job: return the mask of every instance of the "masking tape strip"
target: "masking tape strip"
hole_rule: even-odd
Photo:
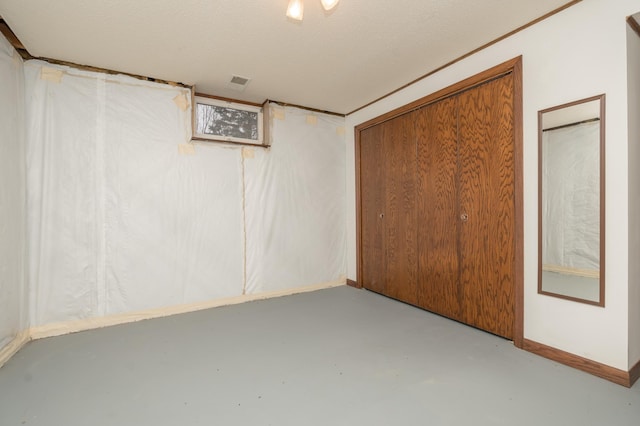
[[[318,117],[315,115],[307,115],[306,118],[306,123],[313,126],[317,125],[318,121]]]
[[[15,65],[18,65],[23,63],[23,62],[22,58],[18,52],[14,49],[13,52],[12,59]]]
[[[242,157],[245,159],[251,159],[255,157],[255,151],[253,148],[243,147],[242,150]]]
[[[144,320],[203,310],[217,307],[233,305],[253,301],[262,300],[332,288],[346,285],[346,277],[341,277],[340,280],[285,290],[281,290],[256,294],[249,294],[228,298],[219,299],[191,304],[178,305],[166,308],[161,308],[89,319],[56,323],[30,328],[29,333],[30,339],[37,339],[51,337],[110,326],[124,324]]]
[[[346,134],[346,130],[344,126],[340,126],[336,128],[336,134],[340,136],[344,136]]]
[[[189,101],[184,93],[183,93],[176,95],[173,99],[174,102],[178,107],[181,111],[186,111],[189,107]]]
[[[178,151],[180,155],[195,155],[195,148],[194,144],[188,143],[182,143],[178,145]]]
[[[595,278],[599,278],[600,275],[599,270],[594,270],[566,267],[558,265],[544,264],[542,267],[543,271],[555,272],[567,275],[571,275],[584,277]]]
[[[56,69],[47,67],[42,67],[40,74],[40,79],[43,80],[55,83],[61,83],[63,77],[64,71]]]
[[[14,355],[26,344],[31,340],[29,330],[24,330],[16,335],[13,340],[12,340],[0,350],[0,368]]]
[[[285,120],[285,112],[284,108],[278,107],[273,107],[272,110],[272,115],[274,119],[281,120]]]

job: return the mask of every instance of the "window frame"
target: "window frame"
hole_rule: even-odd
[[[265,146],[264,127],[264,114],[263,107],[237,102],[230,100],[221,99],[205,96],[198,94],[194,94],[192,105],[192,140],[199,140],[231,143],[247,145],[261,146]],[[227,108],[254,113],[257,113],[258,135],[257,139],[244,138],[231,136],[200,133],[197,131],[198,109],[198,104]]]

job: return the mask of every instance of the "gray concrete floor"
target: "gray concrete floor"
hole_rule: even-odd
[[[640,384],[628,389],[520,350],[503,339],[366,291],[342,287],[328,290],[232,306],[35,341],[26,346],[0,370],[0,426],[23,425],[137,425],[297,425],[640,425]]]
[[[599,278],[593,278],[574,275],[564,274],[548,271],[543,271],[543,290],[554,293],[583,299],[598,302],[600,295],[600,283]]]

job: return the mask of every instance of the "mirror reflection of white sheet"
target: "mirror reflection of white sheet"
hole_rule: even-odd
[[[542,291],[595,302],[599,302],[600,292],[600,138],[599,101],[593,101],[595,105],[582,104],[545,113],[543,117],[541,178],[542,182],[541,214],[542,226]]]

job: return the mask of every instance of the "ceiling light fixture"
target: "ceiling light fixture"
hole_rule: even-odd
[[[321,0],[322,5],[326,12],[332,9],[338,4],[339,0]]]
[[[302,0],[290,0],[287,9],[286,16],[290,18],[298,21],[302,21],[303,17],[304,9],[304,4]]]
[[[290,18],[298,21],[302,21],[304,12],[304,5],[303,0],[289,0],[288,7],[287,6],[286,16]],[[338,4],[339,0],[320,0],[323,7],[325,11],[329,11],[333,9]]]

